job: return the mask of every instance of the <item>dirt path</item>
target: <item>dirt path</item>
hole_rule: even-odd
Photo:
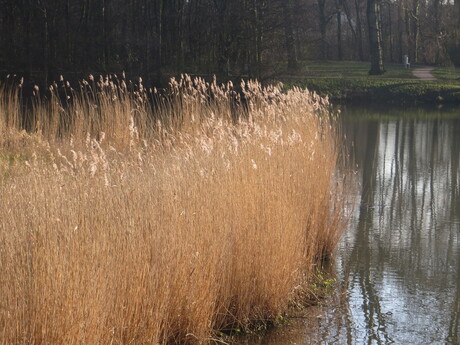
[[[436,80],[436,79],[431,72],[435,69],[434,67],[424,66],[419,68],[414,68],[412,71],[413,75],[418,78],[422,80]]]

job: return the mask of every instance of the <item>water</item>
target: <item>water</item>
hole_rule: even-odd
[[[460,241],[460,110],[410,110],[347,108],[343,110],[344,128],[357,172],[356,178],[360,186],[356,191],[353,215],[337,251],[335,268],[337,277],[337,291],[319,307],[313,309],[306,319],[294,320],[290,326],[280,328],[256,339],[252,338],[249,343],[262,345],[352,344],[460,344]]]

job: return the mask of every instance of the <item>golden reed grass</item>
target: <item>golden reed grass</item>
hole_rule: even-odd
[[[243,83],[241,93],[236,93],[231,84],[221,86],[185,76],[179,81],[172,80],[169,88],[162,94],[112,77],[84,80],[76,91],[64,82],[51,87],[46,102],[38,95],[29,107],[23,107],[20,88],[2,85],[0,94],[0,344],[201,344],[209,342],[217,330],[248,326],[255,322],[267,322],[285,311],[299,288],[307,282],[319,260],[332,251],[340,236],[342,215],[339,182],[335,173],[338,156],[333,121],[326,113],[326,101],[304,90],[296,89],[283,93],[279,87],[262,87],[256,82]]]

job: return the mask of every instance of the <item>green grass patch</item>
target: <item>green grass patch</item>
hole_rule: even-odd
[[[286,90],[295,87],[307,88],[318,93],[323,96],[327,96],[334,101],[344,101],[406,103],[455,103],[460,102],[460,71],[452,67],[448,68],[438,68],[433,73],[438,80],[432,81],[420,80],[413,76],[412,71],[415,66],[410,69],[405,69],[402,64],[386,64],[386,73],[380,76],[368,76],[370,66],[369,62],[343,61],[303,61],[298,75],[292,76],[284,76],[277,79],[284,83]]]
[[[332,100],[339,101],[365,101],[388,102],[402,102],[409,103],[418,102],[431,103],[454,102],[460,102],[460,82],[434,81],[426,81],[411,79],[390,79],[370,77],[368,78],[316,78],[286,79],[282,80],[288,90],[295,86],[315,91],[323,96],[329,96]]]
[[[433,81],[390,79],[358,78],[331,78],[327,79],[323,78],[306,78],[301,80],[286,80],[285,84],[288,89],[295,86],[315,91],[324,96],[329,96],[332,100],[347,101],[360,100],[391,102],[425,102],[429,103],[452,102],[460,102],[460,83],[448,83],[441,81]]]
[[[370,62],[354,61],[305,61],[300,63],[301,67],[299,74],[300,76],[309,77],[336,78],[361,78],[368,77],[368,73],[370,69]],[[373,76],[368,78],[390,79],[393,78],[404,78],[415,79],[410,70],[404,68],[402,64],[389,64],[385,66],[386,73],[380,76]]]
[[[460,69],[453,66],[451,67],[439,67],[435,69],[432,73],[435,77],[441,80],[451,80],[460,81]]]
[[[369,121],[391,121],[396,119],[415,120],[433,120],[437,119],[450,120],[460,120],[460,114],[457,106],[441,105],[440,104],[434,105],[401,106],[399,105],[392,106],[377,104],[368,104],[364,105],[352,104],[340,104],[335,108],[340,111],[341,116],[347,120],[345,121],[360,121],[364,120]]]

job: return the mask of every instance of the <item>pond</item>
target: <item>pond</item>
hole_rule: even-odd
[[[353,214],[337,250],[335,262],[337,289],[322,305],[311,310],[308,317],[291,321],[289,326],[279,328],[265,335],[250,339],[247,343],[264,345],[350,344],[460,344],[460,241],[460,109],[369,109],[349,106],[342,109],[343,126],[359,186],[355,191]]]

